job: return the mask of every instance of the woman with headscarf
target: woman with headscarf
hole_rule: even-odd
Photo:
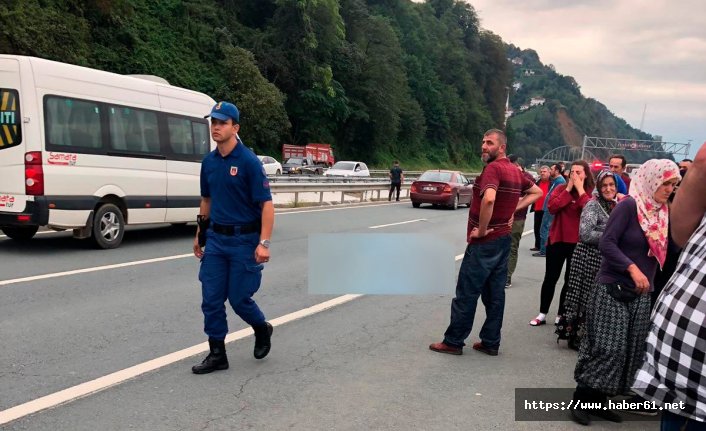
[[[615,173],[608,170],[602,170],[597,176],[593,199],[586,204],[581,213],[579,228],[579,242],[574,250],[569,277],[569,285],[565,302],[565,312],[556,331],[560,339],[568,339],[569,347],[578,350],[584,330],[585,312],[585,307],[589,292],[595,285],[594,283],[601,264],[601,256],[598,248],[599,240],[605,229],[609,217],[617,202],[617,186]]]
[[[620,202],[612,211],[599,244],[602,259],[596,282],[587,302],[585,333],[581,343],[574,377],[577,383],[571,415],[575,422],[585,425],[589,424],[591,415],[615,422],[622,422],[621,417],[606,407],[607,397],[622,394],[628,394],[636,372],[644,359],[646,338],[650,323],[650,294],[657,267],[663,265],[667,254],[667,232],[669,212],[667,201],[680,177],[678,167],[673,161],[652,159],[646,162],[639,169],[631,185],[629,197]],[[577,402],[601,404],[603,409],[587,409]],[[649,411],[632,411],[646,415]]]

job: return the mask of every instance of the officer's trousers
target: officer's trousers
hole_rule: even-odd
[[[207,233],[207,241],[198,277],[202,284],[202,309],[204,316],[204,331],[209,338],[217,340],[223,340],[228,332],[225,304],[227,298],[235,313],[251,326],[263,325],[266,319],[252,297],[259,288],[264,265],[256,263],[254,255],[259,241],[259,236],[258,232],[231,236],[215,233],[209,229]]]

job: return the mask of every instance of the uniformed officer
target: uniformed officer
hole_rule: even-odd
[[[199,215],[199,226],[193,247],[194,253],[201,261],[199,276],[202,286],[202,309],[204,316],[204,330],[209,338],[210,353],[201,364],[192,367],[193,373],[202,374],[229,368],[224,342],[228,330],[225,305],[226,298],[237,315],[254,328],[255,338],[254,356],[258,359],[264,358],[269,352],[271,345],[270,339],[273,329],[251,296],[260,288],[262,265],[270,259],[269,248],[274,219],[274,209],[268,181],[261,163],[253,152],[247,149],[237,135],[239,128],[239,111],[233,103],[221,102],[214,106],[210,114],[212,139],[217,143],[217,149],[208,154],[202,162],[200,178],[202,196]],[[199,241],[199,233],[202,237],[205,229],[205,240]]]

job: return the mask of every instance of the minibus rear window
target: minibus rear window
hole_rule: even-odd
[[[17,90],[0,88],[0,150],[12,147],[19,145],[22,141],[21,119],[19,98]]]

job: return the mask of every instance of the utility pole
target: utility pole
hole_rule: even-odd
[[[647,104],[645,104],[644,107],[640,124],[639,129],[639,130],[643,131],[643,129]]]

